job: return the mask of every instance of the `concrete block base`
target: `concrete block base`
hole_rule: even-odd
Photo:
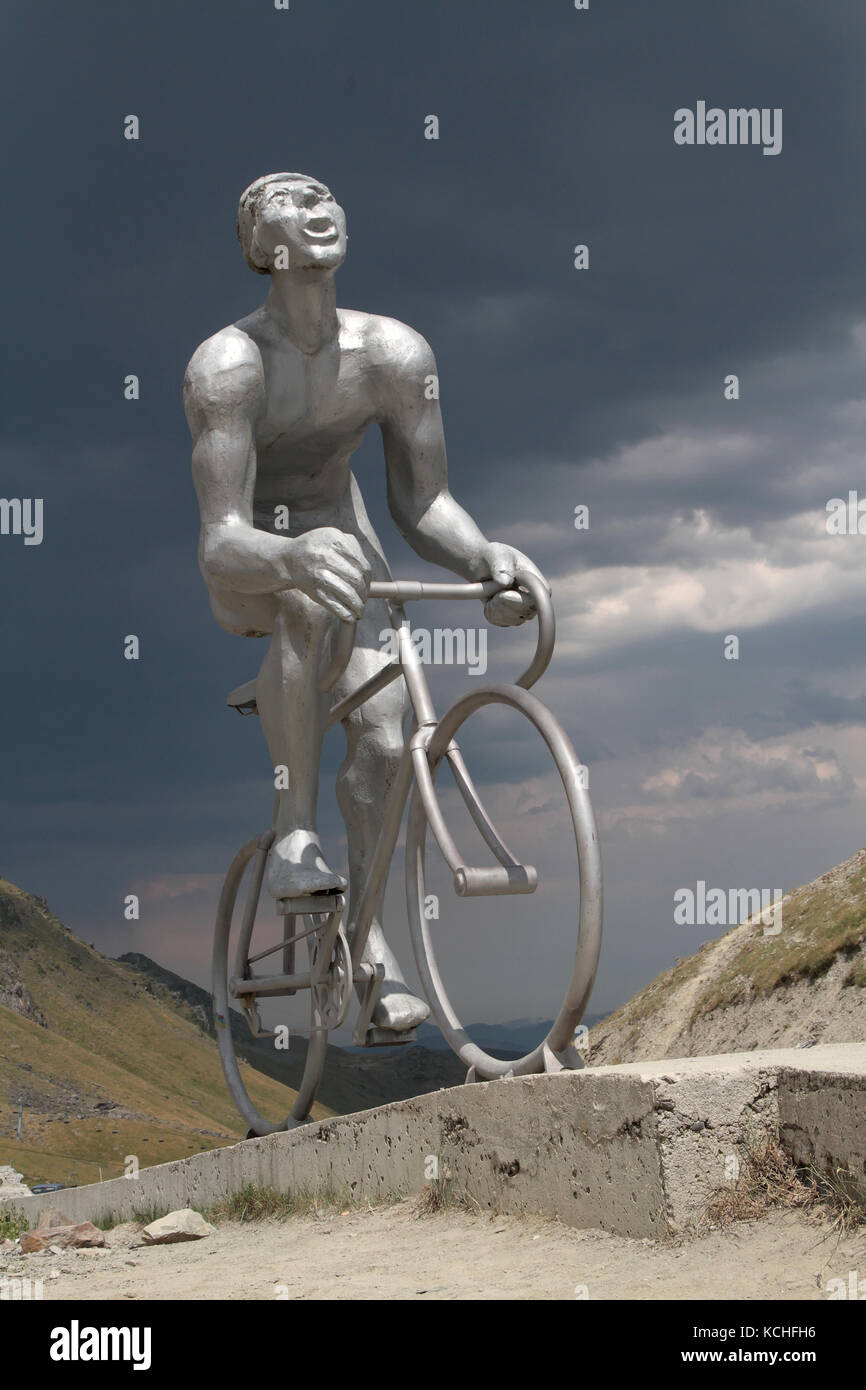
[[[715,1192],[734,1176],[748,1146],[777,1134],[798,1162],[854,1171],[866,1197],[866,1043],[797,1050],[764,1051],[603,1067],[463,1086],[223,1148],[141,1171],[138,1177],[9,1201],[34,1224],[43,1204],[59,1204],[72,1221],[131,1218],[136,1211],[204,1208],[249,1184],[290,1190],[333,1191],[356,1201],[400,1200],[436,1177],[452,1193],[495,1211],[543,1213],[577,1227],[598,1228],[631,1237],[652,1237],[694,1229]]]

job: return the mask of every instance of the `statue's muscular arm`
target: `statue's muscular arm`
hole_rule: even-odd
[[[267,594],[297,587],[342,620],[357,619],[362,613],[369,582],[370,566],[356,538],[335,528],[316,528],[297,538],[281,537],[253,526],[253,509],[256,469],[256,429],[266,405],[264,373],[258,348],[245,333],[230,327],[203,343],[190,360],[184,383],[184,404],[193,441],[192,470],[201,513],[200,565],[207,580],[227,589],[249,594]]]
[[[542,575],[526,556],[508,545],[488,541],[472,518],[449,492],[443,423],[438,399],[428,399],[430,380],[438,377],[434,355],[425,339],[404,324],[381,318],[377,323],[374,352],[378,414],[385,453],[388,503],[393,519],[406,540],[422,558],[445,567],[468,580],[493,578],[508,586],[520,567]],[[488,617],[509,624],[531,614],[532,604],[512,604],[488,606]]]

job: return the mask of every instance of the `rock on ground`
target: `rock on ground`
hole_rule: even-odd
[[[146,1226],[142,1232],[145,1242],[149,1244],[163,1244],[200,1239],[215,1233],[215,1228],[211,1225],[195,1210],[188,1208],[172,1212]]]
[[[23,1233],[19,1238],[20,1250],[26,1254],[49,1250],[56,1253],[68,1246],[78,1249],[99,1248],[105,1246],[105,1238],[103,1232],[89,1221],[58,1227],[40,1227],[35,1230]]]

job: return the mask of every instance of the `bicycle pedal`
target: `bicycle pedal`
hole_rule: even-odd
[[[345,896],[341,894],[315,894],[297,898],[284,898],[276,900],[276,909],[277,915],[308,915],[314,913],[331,913],[343,908],[345,904]]]
[[[275,1032],[265,1029],[260,1015],[256,1006],[243,1005],[243,1013],[247,1023],[251,1036],[256,1039],[269,1038],[277,1036]]]
[[[534,893],[539,879],[536,870],[532,865],[515,865],[513,866],[479,867],[460,866],[454,873],[454,885],[457,895],[461,897],[524,894]]]
[[[417,1029],[412,1029],[401,1031],[373,1026],[366,1030],[363,1047],[389,1047],[412,1044],[418,1042]]]

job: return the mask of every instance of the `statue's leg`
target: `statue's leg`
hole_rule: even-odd
[[[348,927],[351,934],[363,888],[373,857],[388,798],[391,793],[403,747],[402,724],[409,707],[404,682],[400,678],[364,704],[344,721],[348,744],[346,757],[338,775],[337,788],[338,803],[347,829],[350,882]],[[385,964],[385,977],[372,1022],[378,1027],[402,1031],[413,1028],[429,1016],[429,1006],[411,993],[396,958],[385,940],[382,924],[384,889],[377,902],[363,959]],[[379,669],[388,658],[381,651],[380,633],[391,625],[386,605],[371,601],[358,628],[355,652],[338,686],[337,695],[347,694]]]
[[[331,696],[317,690],[324,643],[335,620],[321,607],[296,590],[280,594],[271,643],[257,680],[256,691],[258,710],[274,768],[287,768],[289,786],[278,790],[276,838],[268,859],[266,886],[275,898],[339,891],[346,887],[345,879],[330,869],[324,858],[316,829],[318,774],[323,733]]]

